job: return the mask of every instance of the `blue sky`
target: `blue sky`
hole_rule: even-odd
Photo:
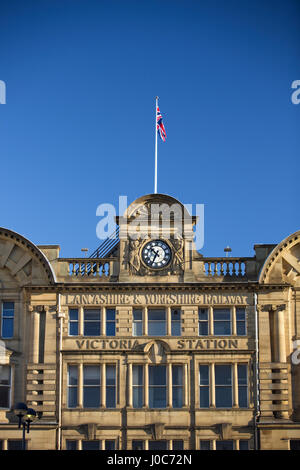
[[[276,243],[299,229],[299,134],[300,106],[291,103],[291,83],[300,78],[300,5],[298,0],[126,0],[9,0],[2,0],[0,22],[0,80],[6,81],[7,103],[0,106],[0,153],[1,157],[0,226],[16,231],[37,244],[60,244],[62,257],[80,257],[82,246],[94,250],[100,242],[96,236],[96,207],[102,203],[117,204],[119,195],[127,195],[129,203],[144,194],[152,193],[154,184],[154,127],[155,95],[160,97],[159,103],[167,133],[167,143],[159,142],[158,165],[158,192],[169,194],[185,203],[205,205],[205,243],[201,253],[207,256],[222,256],[224,247],[229,244],[234,256],[252,256],[255,243]]]

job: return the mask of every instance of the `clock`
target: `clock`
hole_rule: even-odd
[[[161,240],[153,240],[146,243],[142,250],[142,259],[145,264],[149,267],[155,269],[163,268],[169,264],[171,260],[172,254],[171,250],[168,244]]]

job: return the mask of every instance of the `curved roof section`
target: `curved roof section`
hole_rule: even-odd
[[[266,259],[261,270],[259,277],[259,283],[263,284],[268,283],[286,283],[291,284],[300,283],[300,230],[287,237],[274,248]]]
[[[38,261],[41,266],[44,273],[50,284],[54,284],[56,281],[56,277],[53,269],[49,261],[39,248],[34,244],[30,241],[18,233],[8,229],[0,227],[0,239],[9,242],[8,249],[7,251],[11,250],[11,253],[16,245],[27,252],[26,254],[29,259],[29,255],[36,261]],[[17,266],[22,266],[22,262],[26,264],[26,258],[25,253],[20,261],[18,259]],[[4,267],[4,263],[3,258],[1,262],[1,252],[0,255],[0,266]],[[11,269],[17,273],[17,267]],[[9,256],[10,255],[6,255],[8,260]],[[13,242],[14,246],[11,246]]]
[[[191,215],[186,208],[183,203],[173,197],[166,194],[156,193],[158,194],[150,194],[142,196],[138,198],[129,205],[125,211],[124,217],[132,217],[138,210],[141,207],[153,204],[165,204],[171,207],[171,206],[176,205],[180,207],[183,216],[191,217]]]

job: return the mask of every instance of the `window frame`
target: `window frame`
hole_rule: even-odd
[[[15,330],[15,301],[3,300],[1,302],[1,318],[0,333],[0,337],[4,339],[12,339],[14,338]],[[10,321],[12,321],[12,335],[6,336],[3,335],[4,328],[4,324],[5,320]],[[13,304],[13,308],[11,309],[6,309],[7,311],[11,311],[13,312],[12,316],[8,315],[10,316],[5,315],[4,310],[4,304]]]
[[[0,410],[7,410],[11,409],[12,403],[12,385],[13,381],[12,379],[13,373],[13,369],[11,365],[9,364],[5,364],[1,367],[6,368],[4,367],[8,368],[9,374],[9,383],[8,385],[4,384],[0,384],[0,388],[8,389],[8,406],[0,406]]]

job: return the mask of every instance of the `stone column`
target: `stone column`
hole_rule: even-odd
[[[149,308],[145,307],[143,309],[143,316],[142,314],[143,320],[143,335],[147,336],[148,334],[148,309]]]
[[[29,352],[29,362],[36,363],[38,363],[39,357],[39,322],[40,318],[37,306],[29,306],[29,312],[31,312],[30,323],[30,342],[29,344],[31,348]]]
[[[101,368],[101,407],[105,407],[106,405],[106,364],[104,363],[102,363]]]
[[[129,407],[133,407],[133,394],[132,377],[132,363],[129,363],[128,366],[128,405]]]
[[[167,327],[167,336],[171,336],[171,307],[167,307],[166,310],[167,319],[166,323]]]
[[[147,408],[149,407],[149,368],[148,364],[145,364],[144,367],[144,377],[144,407]]]
[[[188,407],[188,371],[188,365],[186,364],[184,364],[184,371],[183,369],[184,375],[184,379],[183,386],[184,384],[183,397],[183,405],[184,407]]]
[[[215,365],[216,364],[212,363],[209,368],[210,374],[210,406],[211,408],[215,408],[216,407],[215,396]]]
[[[78,366],[78,406],[79,408],[83,408],[83,363],[79,363]]]
[[[237,363],[234,363],[233,366],[233,375],[232,373],[233,382],[232,387],[233,385],[233,408],[237,408],[239,407],[238,400],[238,367]]]
[[[167,364],[167,407],[170,408],[172,407],[172,368],[172,364],[168,363],[170,364]]]

